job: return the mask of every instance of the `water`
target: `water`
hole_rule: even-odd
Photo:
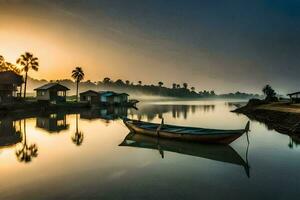
[[[169,151],[158,151],[154,142],[150,148],[118,146],[122,143],[131,145],[130,141],[126,142],[125,138],[129,132],[120,120],[116,119],[118,115],[155,122],[160,122],[160,117],[164,117],[165,123],[201,127],[228,129],[238,129],[243,128],[248,120],[246,116],[229,112],[235,107],[223,101],[178,101],[174,102],[166,102],[140,103],[138,111],[131,109],[118,109],[95,111],[87,111],[76,114],[68,114],[60,113],[24,119],[2,119],[0,126],[0,137],[1,141],[0,164],[1,177],[0,188],[0,199],[153,199],[279,199],[298,198],[300,193],[299,189],[300,150],[297,146],[297,142],[289,137],[268,129],[265,125],[257,122],[251,122],[250,142],[247,156],[247,138],[245,134],[235,141],[228,147],[223,147],[219,150],[213,147],[191,146],[163,145],[161,146]]]

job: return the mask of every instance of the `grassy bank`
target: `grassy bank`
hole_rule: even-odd
[[[276,103],[271,103],[253,104],[249,103],[245,106],[239,108],[233,111],[233,112],[245,114],[247,116],[251,119],[261,122],[265,123],[269,129],[273,129],[280,133],[289,134],[300,134],[300,104],[292,104],[285,102],[274,102]]]

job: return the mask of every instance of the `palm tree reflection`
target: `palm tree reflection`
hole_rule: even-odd
[[[78,114],[76,114],[76,130],[74,134],[71,138],[73,143],[78,146],[80,146],[82,144],[84,137],[84,136],[83,132],[79,131],[78,126]]]
[[[23,162],[28,163],[32,161],[32,158],[34,158],[38,156],[38,148],[36,144],[27,144],[26,127],[26,120],[25,118],[23,122],[24,124],[23,137],[22,144],[21,148],[16,150],[16,155],[19,162]],[[21,126],[21,120],[20,122],[20,128]]]

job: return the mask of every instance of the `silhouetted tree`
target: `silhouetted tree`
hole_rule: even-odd
[[[191,87],[191,89],[194,93],[195,91],[195,87]]]
[[[179,89],[180,88],[180,84],[177,84],[177,88]]]
[[[162,87],[164,83],[160,81],[161,82],[158,82],[159,87]]]
[[[124,82],[120,79],[119,79],[114,83],[118,86],[123,86],[124,84]]]
[[[142,81],[138,81],[139,86],[143,85],[142,84]]]
[[[1,54],[0,57],[0,71],[12,71],[16,73],[16,74],[20,74],[21,72],[21,70],[15,65],[9,62],[6,62],[3,56]]]
[[[76,114],[76,129],[75,133],[71,138],[74,144],[77,144],[75,145],[80,146],[82,144],[84,137],[84,136],[83,132],[79,131],[78,124],[78,114]]]
[[[27,81],[28,75],[28,71],[31,69],[35,70],[33,71],[38,71],[39,64],[38,62],[38,58],[33,56],[33,54],[28,52],[26,52],[20,56],[21,57],[17,59],[17,64],[21,65],[23,67],[22,70],[23,71],[25,71],[25,79],[24,94],[24,98],[26,98]]]
[[[130,81],[128,80],[125,81],[126,85],[130,85]]]
[[[266,96],[266,100],[268,101],[272,101],[276,99],[276,93],[273,88],[269,85],[267,83],[267,85],[263,87],[262,91]]]
[[[112,80],[108,77],[105,77],[103,80],[104,85],[105,84],[109,84],[111,81]]]
[[[175,83],[172,84],[172,89],[176,89],[177,84]]]
[[[72,78],[75,80],[76,84],[76,102],[78,102],[79,85],[80,81],[82,81],[83,80],[85,75],[81,67],[76,67],[72,72]]]
[[[186,89],[187,89],[188,85],[187,83],[183,83],[183,88]]]

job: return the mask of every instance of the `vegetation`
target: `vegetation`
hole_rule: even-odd
[[[18,74],[22,73],[21,72],[21,70],[15,65],[9,62],[6,62],[3,56],[1,54],[0,57],[0,72],[7,71],[12,71]]]
[[[269,85],[267,83],[267,85],[263,87],[262,91],[266,96],[265,100],[268,101],[277,101],[276,93],[274,89]]]
[[[17,61],[17,65],[18,63],[21,67],[22,65],[22,71],[25,71],[25,79],[24,94],[24,98],[26,98],[27,81],[28,75],[28,71],[31,69],[35,71],[38,71],[39,64],[38,62],[38,58],[33,56],[33,54],[28,52],[25,52],[25,53],[21,55],[19,59]]]
[[[72,72],[72,78],[75,80],[76,84],[76,101],[78,101],[79,85],[79,83],[83,80],[85,75],[81,67],[76,67]]]

